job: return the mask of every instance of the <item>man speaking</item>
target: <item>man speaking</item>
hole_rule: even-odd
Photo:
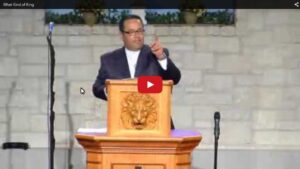
[[[106,79],[118,79],[135,78],[141,76],[161,76],[165,80],[173,80],[174,84],[178,83],[181,77],[180,71],[172,61],[169,57],[169,53],[167,49],[163,47],[158,38],[156,37],[154,42],[150,46],[145,44],[144,43],[144,26],[142,20],[139,16],[135,15],[127,15],[120,20],[119,25],[120,34],[123,41],[124,45],[123,47],[107,53],[101,56],[101,65],[95,82],[93,85],[93,92],[95,96],[103,100],[107,100],[106,93],[105,83]],[[172,122],[171,127],[174,130],[174,126]]]

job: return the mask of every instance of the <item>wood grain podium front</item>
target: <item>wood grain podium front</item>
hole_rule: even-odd
[[[169,80],[162,82],[162,92],[158,93],[142,93],[138,92],[137,79],[131,79],[129,80],[106,80],[106,87],[108,94],[108,109],[107,116],[108,118],[107,133],[77,133],[75,136],[80,144],[82,145],[87,153],[87,169],[190,169],[191,159],[191,151],[198,145],[202,138],[200,134],[192,131],[176,130],[171,130],[170,124],[171,108],[171,94],[173,82]]]
[[[190,169],[191,159],[191,151],[198,145],[202,138],[200,134],[192,131],[174,130],[171,133],[171,137],[167,138],[145,138],[123,137],[110,137],[105,134],[79,133],[75,136],[80,144],[82,145],[87,153],[87,169]]]

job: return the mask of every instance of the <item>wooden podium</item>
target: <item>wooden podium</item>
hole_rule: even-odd
[[[77,133],[75,136],[80,144],[83,146],[87,153],[87,169],[190,169],[191,159],[191,151],[198,145],[202,138],[200,134],[192,131],[176,130],[170,130],[171,94],[173,81],[163,81],[163,88],[161,93],[152,94],[142,94],[137,91],[137,80],[107,80],[106,85],[108,93],[108,121],[107,132],[103,133]]]

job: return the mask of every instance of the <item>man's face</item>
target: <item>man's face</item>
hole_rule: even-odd
[[[144,29],[142,24],[140,20],[138,19],[129,19],[124,22],[124,30],[125,31],[121,32],[122,36],[122,39],[126,48],[130,50],[136,51],[141,49],[144,43]]]

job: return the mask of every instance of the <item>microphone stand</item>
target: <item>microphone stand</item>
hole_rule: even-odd
[[[215,112],[214,117],[215,124],[214,133],[214,137],[215,135],[214,140],[215,141],[214,148],[214,169],[217,169],[217,165],[218,149],[218,143],[220,132],[220,128],[219,124],[220,120],[220,114],[219,112]]]
[[[215,137],[214,151],[214,169],[217,169],[217,162],[218,148],[218,138]]]
[[[51,29],[47,37],[48,47],[48,144],[49,148],[48,152],[49,168],[49,169],[53,169],[54,167],[54,156],[55,144],[54,129],[54,125],[55,113],[53,110],[54,100],[55,102],[54,96],[55,94],[53,90],[54,79],[55,73],[54,68],[55,70],[55,53],[54,48],[52,44],[52,31]]]

